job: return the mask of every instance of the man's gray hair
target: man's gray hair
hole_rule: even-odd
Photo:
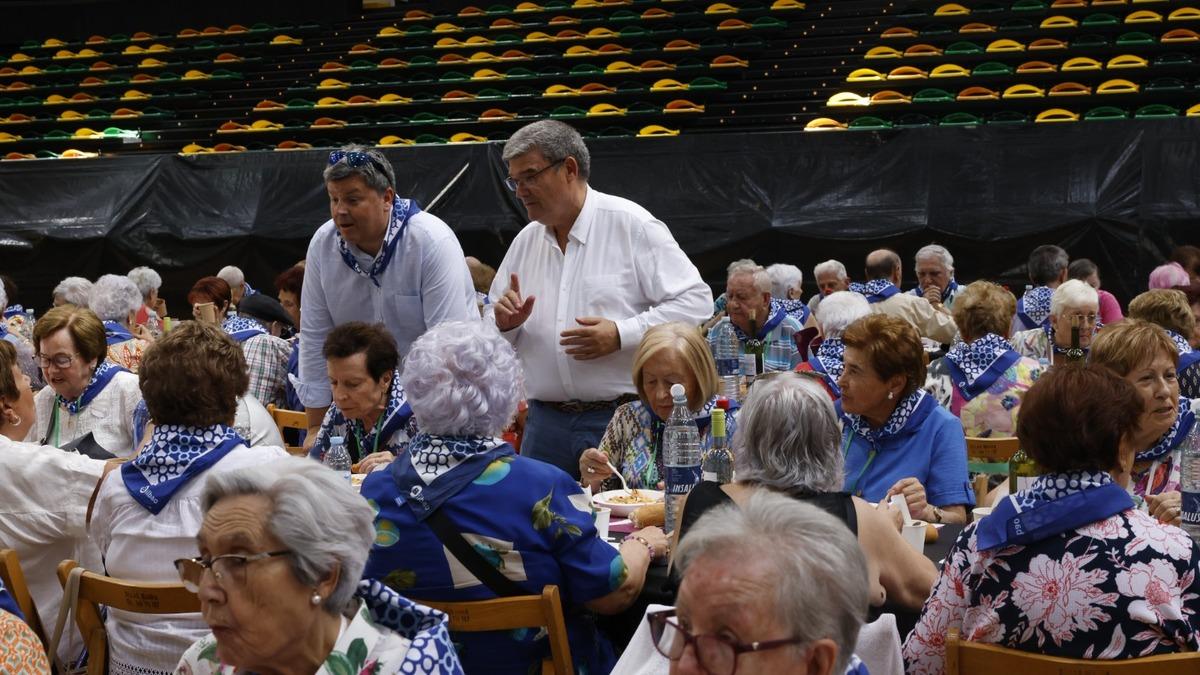
[[[838,280],[845,280],[849,278],[847,271],[843,263],[835,259],[831,259],[820,263],[814,267],[814,279],[819,276],[828,273],[836,273]]]
[[[90,280],[82,277],[72,276],[63,279],[54,289],[52,293],[53,296],[62,296],[65,301],[70,304],[79,307],[87,307],[89,293],[93,284]]]
[[[451,321],[438,324],[415,341],[407,354],[400,379],[420,430],[432,434],[462,436],[478,435],[497,436],[513,418],[517,403],[523,396],[523,379],[521,367],[513,347],[489,324]]]
[[[371,508],[343,477],[316,461],[307,458],[285,457],[267,463],[225,472],[209,472],[202,497],[205,514],[221,499],[245,495],[263,495],[272,505],[264,515],[267,529],[292,554],[288,556],[294,576],[305,587],[314,587],[337,566],[340,570],[335,588],[321,605],[331,613],[342,614],[351,604],[375,537],[374,514]]]
[[[746,259],[733,262],[727,269],[727,281],[739,275],[751,275],[754,287],[758,292],[771,294],[772,290],[772,280],[767,270],[751,260]]]
[[[1064,270],[1069,267],[1069,256],[1065,250],[1055,245],[1042,245],[1032,251],[1027,261],[1027,269],[1030,280],[1037,286],[1044,286],[1058,279]]]
[[[838,646],[837,662],[831,673],[843,672],[854,650],[860,628],[867,615],[869,585],[866,561],[856,538],[845,524],[819,508],[797,500],[765,490],[758,490],[741,506],[723,505],[704,514],[683,539],[675,555],[675,563],[685,581],[689,567],[699,559],[727,562],[732,577],[762,568],[744,561],[748,552],[769,570],[775,607],[768,608],[786,628],[785,634],[802,640],[793,653],[803,654],[806,646],[822,639],[832,639]]]
[[[839,449],[840,431],[836,414],[828,395],[820,385],[804,376],[789,372],[783,372],[756,383],[737,415],[735,466],[739,481],[761,485],[780,491],[800,490],[826,492],[841,490],[844,479],[844,459]]]
[[[506,163],[536,148],[551,165],[572,156],[578,165],[578,174],[581,180],[586,181],[590,174],[590,153],[580,134],[572,127],[562,122],[554,120],[540,120],[522,127],[507,140],[502,150],[502,160]]]
[[[227,282],[231,289],[238,289],[242,288],[245,282],[245,277],[243,272],[238,267],[230,265],[224,267],[217,273],[217,277]]]
[[[816,315],[823,334],[827,338],[835,338],[840,337],[847,327],[852,323],[870,313],[870,304],[862,294],[849,291],[837,291],[823,298],[817,308]]]
[[[351,166],[349,158],[344,158],[336,163],[325,168],[323,174],[324,183],[339,181],[355,176],[360,176],[368,187],[380,194],[384,193],[389,187],[395,189],[395,173],[392,165],[381,152],[374,148],[357,144],[351,144],[339,148],[342,153],[363,153],[369,160],[361,162],[359,166]]]
[[[1092,306],[1094,312],[1099,310],[1099,299],[1097,291],[1088,283],[1077,279],[1070,279],[1054,289],[1051,298],[1051,304],[1050,313],[1055,316],[1060,316],[1063,310],[1070,307]]]
[[[87,306],[103,321],[126,322],[129,312],[139,310],[142,305],[143,297],[136,285],[127,276],[110,274],[104,274],[93,284],[89,293]]]
[[[126,276],[134,283],[144,298],[149,296],[152,291],[160,288],[162,284],[162,278],[154,269],[144,266],[140,266],[129,271]]]
[[[954,261],[952,256],[948,250],[944,247],[936,244],[931,244],[925,246],[918,250],[914,258],[914,262],[918,263],[923,260],[931,259],[935,259],[952,274],[954,270]]]
[[[777,263],[769,266],[766,270],[772,282],[772,296],[781,299],[788,299],[789,290],[801,291],[803,282],[803,272],[794,265]]]

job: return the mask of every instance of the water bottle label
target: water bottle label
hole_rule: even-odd
[[[665,474],[666,494],[671,495],[687,495],[701,479],[701,468],[698,464],[691,466],[671,466],[665,467]]]
[[[1196,525],[1200,526],[1200,492],[1181,492],[1181,519],[1183,524]]]
[[[719,482],[719,478],[717,473],[713,471],[703,471],[702,474],[702,480],[708,482]]]

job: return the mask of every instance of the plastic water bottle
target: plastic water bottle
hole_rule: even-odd
[[[352,463],[348,452],[345,446],[344,437],[340,436],[331,436],[329,440],[329,446],[324,455],[323,462],[329,468],[340,473],[348,483],[351,481],[351,471]]]
[[[741,355],[740,343],[729,318],[724,316],[712,330],[712,337],[710,342],[721,383],[721,394],[728,398],[737,399],[739,387],[739,359]]]
[[[699,431],[688,405],[684,385],[674,384],[671,388],[674,406],[663,433],[663,456],[665,472],[665,520],[664,531],[669,534],[673,530],[684,499],[701,479],[701,449]]]
[[[726,410],[729,403],[722,398],[718,403],[725,402],[725,408],[718,407],[712,411],[710,448],[704,455],[702,466],[702,477],[704,481],[726,484],[732,481],[733,467],[733,457],[730,451],[726,431]]]
[[[790,370],[794,346],[794,331],[789,325],[782,325],[777,337],[770,341],[768,348],[768,356],[764,361],[764,371],[773,371]]]
[[[1194,427],[1182,444],[1181,473],[1181,527],[1196,541],[1200,541],[1200,429]]]
[[[745,401],[749,391],[757,374],[757,364],[755,354],[745,354],[740,358],[739,379],[739,392],[736,398],[740,403]]]
[[[25,320],[22,326],[21,331],[29,342],[33,342],[34,331],[36,320],[33,308],[31,308],[25,310]]]

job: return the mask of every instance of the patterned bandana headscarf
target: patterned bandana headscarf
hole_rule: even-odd
[[[422,211],[415,200],[405,199],[395,196],[388,226],[385,232],[382,247],[369,270],[363,270],[350,250],[348,244],[337,231],[337,245],[343,261],[353,271],[369,278],[374,285],[381,287],[379,279],[389,264],[412,216]]]
[[[222,325],[222,329],[236,341],[242,343],[251,338],[261,335],[265,335],[268,333],[259,322],[245,317],[232,316],[225,319]]]
[[[1159,459],[1175,449],[1189,434],[1195,422],[1195,415],[1192,411],[1192,400],[1180,395],[1178,403],[1178,414],[1171,428],[1150,448],[1136,454],[1136,461],[1147,461]]]
[[[191,427],[179,425],[164,425],[156,427],[148,444],[134,460],[123,465],[121,470],[123,482],[132,498],[153,514],[157,514],[181,488],[215,464],[236,447],[249,444],[231,427],[220,424],[206,427]]]
[[[112,321],[103,321],[104,325],[107,344],[110,346],[134,339],[134,337],[131,332],[118,322]]]
[[[845,417],[853,432],[871,442],[877,442],[883,438],[897,434],[907,426],[909,420],[925,400],[927,395],[924,389],[918,388],[899,402],[892,413],[879,430],[872,430],[865,418],[857,414],[846,413]]]
[[[851,283],[849,290],[853,291],[865,296],[869,303],[874,304],[885,300],[900,292],[891,281],[886,279],[875,279],[865,283]]]
[[[55,398],[57,404],[65,407],[70,414],[75,415],[85,408],[108,384],[118,373],[129,372],[125,368],[104,359],[98,366],[84,390],[78,398],[69,401],[56,393]]]
[[[1017,315],[1021,320],[1027,330],[1039,327],[1048,327],[1053,290],[1048,287],[1040,286],[1026,291],[1018,301],[1017,308]]]
[[[992,383],[1019,359],[1020,355],[1013,351],[1008,341],[993,333],[989,333],[969,344],[961,342],[955,343],[945,356],[952,375],[953,383],[966,400],[970,400],[990,387]]]

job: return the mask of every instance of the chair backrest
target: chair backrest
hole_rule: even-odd
[[[48,640],[34,602],[28,588],[16,551],[12,549],[1,549],[0,554],[0,578],[22,612],[25,616],[27,622],[44,646],[48,646]]]
[[[1020,447],[1020,441],[1017,437],[997,438],[966,437],[967,457],[974,461],[995,463],[1008,462]]]
[[[1156,675],[1193,675],[1200,671],[1200,653],[1194,652],[1118,660],[1101,660],[1075,659],[1044,655],[962,640],[957,628],[949,630],[946,641],[946,675],[1010,675],[1015,672],[1024,675],[1143,675],[1149,673]]]
[[[182,584],[144,583],[121,580],[85,571],[80,578],[78,598],[73,609],[77,626],[82,636],[88,652],[88,675],[104,675],[107,664],[107,639],[104,622],[98,609],[101,605],[125,611],[149,614],[174,614],[200,612],[200,603],[197,595],[186,590]],[[65,560],[57,567],[58,577],[65,590],[72,570],[79,566],[75,560]],[[64,602],[69,602],[69,598],[64,598]]]
[[[268,404],[267,408],[282,436],[285,429],[308,430],[307,417],[305,412],[289,410],[278,408],[273,404]],[[289,445],[285,447],[289,454],[300,456],[307,455],[302,447]]]
[[[447,612],[450,622],[450,631],[477,632],[533,627],[547,627],[551,650],[550,663],[544,663],[542,672],[568,675],[574,672],[558,588],[554,585],[547,585],[540,596],[535,595],[499,598],[490,600],[465,602],[418,601],[422,604]]]

